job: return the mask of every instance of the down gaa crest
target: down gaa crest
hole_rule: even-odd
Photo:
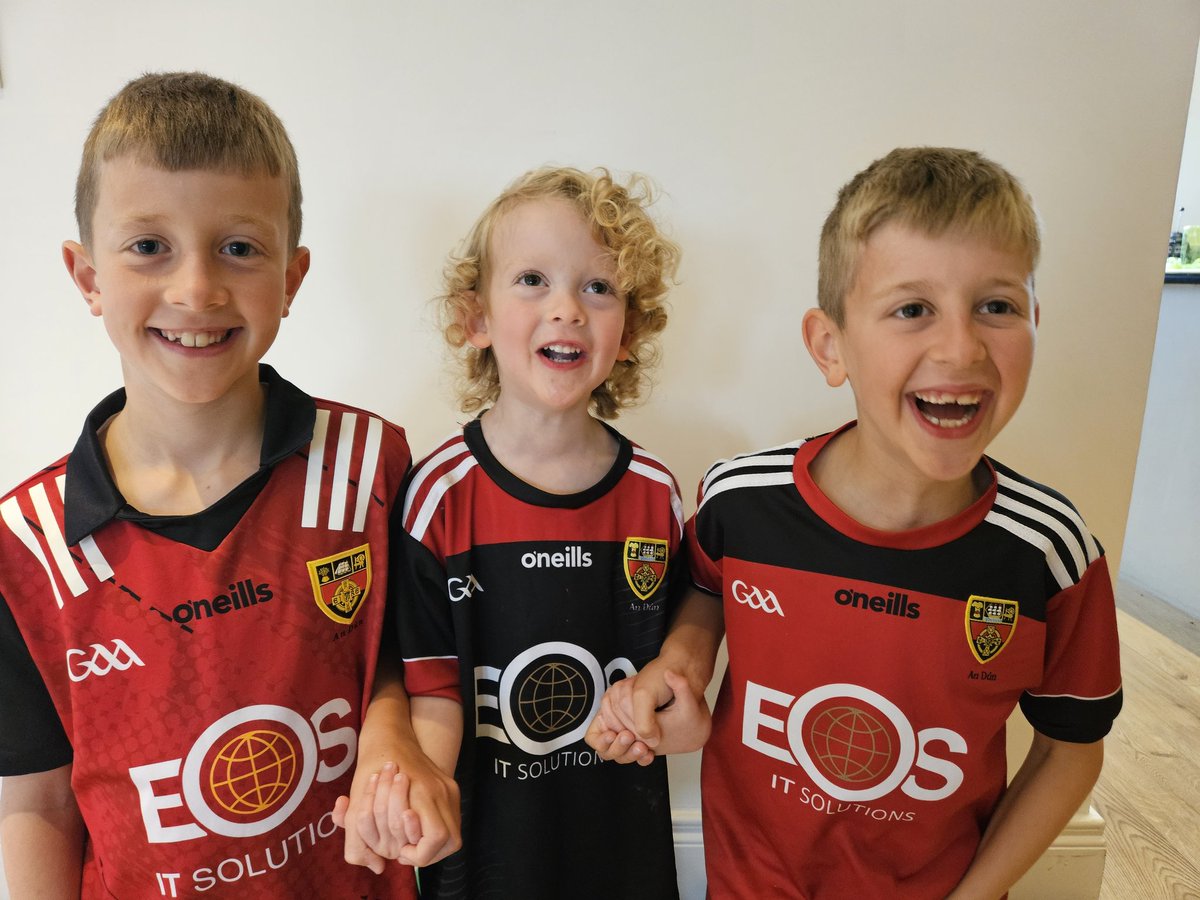
[[[332,620],[343,625],[351,623],[368,594],[372,578],[370,546],[367,544],[324,558],[307,562],[315,600],[319,608]]]
[[[985,664],[998,655],[1011,640],[1017,626],[1019,606],[1017,601],[1007,600],[971,595],[966,604],[965,622],[968,641],[973,655],[981,664]]]
[[[624,571],[626,579],[635,595],[643,601],[649,600],[664,580],[667,568],[668,556],[668,542],[664,540],[636,537],[630,537],[625,540],[624,551]]]

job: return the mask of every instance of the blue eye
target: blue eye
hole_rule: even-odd
[[[134,251],[140,255],[156,255],[162,248],[161,242],[155,239],[143,239],[135,242],[133,246]]]
[[[898,317],[905,319],[912,319],[920,317],[926,314],[927,310],[923,304],[916,302],[913,302],[902,305],[895,313]]]
[[[224,247],[224,251],[229,255],[239,258],[245,258],[253,255],[255,251],[252,245],[247,242],[241,241],[232,241]]]
[[[544,280],[541,275],[535,272],[526,272],[518,276],[517,283],[521,285],[535,287],[544,285]]]
[[[608,294],[613,293],[612,287],[607,283],[601,280],[594,280],[587,285],[585,289],[586,292],[598,294]]]
[[[990,314],[1002,314],[1014,312],[1015,308],[1013,304],[1006,300],[1000,299],[992,299],[983,303],[980,308],[982,312]]]

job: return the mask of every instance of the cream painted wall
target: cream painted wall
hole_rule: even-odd
[[[0,459],[0,483],[12,484],[71,447],[83,414],[120,376],[100,322],[88,317],[57,259],[59,242],[74,235],[70,198],[80,142],[95,112],[124,81],[146,70],[203,68],[243,83],[270,101],[288,125],[301,157],[313,270],[268,360],[308,391],[368,406],[405,425],[419,453],[450,429],[455,416],[426,308],[446,253],[493,194],[523,169],[546,162],[646,171],[663,187],[659,213],[686,250],[660,383],[648,406],[620,418],[621,428],[672,464],[690,500],[701,471],[715,458],[835,427],[853,414],[850,395],[826,389],[800,346],[799,317],[814,301],[816,235],[840,183],[897,144],[949,144],[976,147],[1012,168],[1036,195],[1046,227],[1039,355],[1026,405],[995,446],[996,456],[1070,495],[1117,562],[1133,473],[1159,295],[1163,237],[1168,229],[1200,21],[1200,5],[1181,0],[1142,5],[1116,0],[1012,0],[1003,4],[861,0],[857,4],[624,0],[582,5],[545,0],[360,3],[266,2],[160,3],[0,0],[0,296],[7,323],[0,341],[0,398],[7,423]],[[677,784],[677,806],[695,806],[696,780],[684,763]]]

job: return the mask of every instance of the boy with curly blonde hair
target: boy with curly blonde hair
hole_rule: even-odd
[[[661,761],[647,768],[604,764],[582,739],[607,687],[656,656],[683,582],[681,505],[675,480],[663,464],[603,422],[640,397],[667,318],[664,300],[679,254],[649,216],[650,188],[640,177],[622,186],[607,173],[553,167],[525,174],[489,206],[448,268],[441,304],[443,334],[462,360],[461,404],[465,412],[486,409],[415,467],[403,508],[405,543],[393,570],[410,588],[396,614],[415,731],[431,759],[452,759],[461,737],[460,701],[467,726],[455,769],[463,797],[463,851],[422,873],[422,894],[437,897],[673,897],[677,895],[666,771]],[[374,781],[366,802],[348,818],[375,852],[391,857],[405,836],[403,780],[390,765]],[[613,859],[623,860],[617,880],[594,876]]]

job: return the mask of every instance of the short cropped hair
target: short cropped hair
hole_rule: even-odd
[[[825,221],[819,242],[818,306],[840,327],[844,324],[844,298],[855,282],[859,257],[865,243],[877,228],[893,221],[935,237],[953,230],[994,240],[999,245],[1026,256],[1031,273],[1036,267],[1041,247],[1040,224],[1029,195],[1015,177],[998,164],[971,150],[922,147],[896,149],[868,166],[840,189],[835,206]]]
[[[491,267],[492,237],[502,216],[524,202],[549,198],[565,199],[577,209],[598,243],[607,248],[616,266],[616,289],[625,296],[629,360],[617,362],[607,379],[592,392],[591,407],[601,418],[615,418],[621,409],[637,402],[647,384],[648,372],[661,356],[657,338],[669,319],[664,300],[679,265],[680,249],[660,232],[647,210],[654,200],[652,187],[644,176],[634,175],[622,186],[603,168],[588,173],[572,168],[543,168],[527,172],[506,188],[484,211],[455,255],[451,255],[445,269],[443,293],[435,299],[445,340],[456,352],[462,366],[458,385],[461,410],[471,413],[495,401],[500,393],[499,373],[492,348],[475,348],[468,343],[467,322],[487,300],[483,293]]]
[[[229,82],[199,72],[146,74],[126,84],[101,110],[85,142],[76,184],[75,211],[82,244],[90,247],[94,214],[98,198],[100,164],[127,154],[168,171],[207,170],[283,178],[289,193],[289,250],[295,250],[300,243],[302,194],[295,152],[281,121],[261,98]]]

